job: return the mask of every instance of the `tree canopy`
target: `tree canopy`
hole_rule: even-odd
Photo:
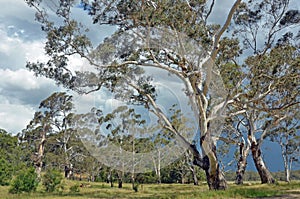
[[[290,0],[258,1],[249,1],[235,0],[226,16],[223,24],[212,23],[210,18],[215,6],[216,1],[193,1],[173,0],[153,1],[149,0],[137,1],[116,0],[112,1],[98,0],[90,1],[82,0],[79,5],[74,1],[62,0],[51,5],[52,14],[43,0],[26,0],[29,6],[35,8],[37,21],[41,23],[42,30],[48,35],[44,50],[49,58],[48,62],[27,63],[27,68],[40,75],[53,79],[58,83],[81,94],[87,94],[105,89],[113,94],[114,98],[130,105],[139,105],[155,115],[162,128],[170,132],[178,142],[193,154],[195,164],[205,170],[209,189],[225,189],[227,184],[218,161],[216,147],[226,119],[237,116],[247,118],[249,129],[248,138],[250,142],[253,157],[263,183],[273,182],[263,175],[268,174],[261,157],[260,146],[271,125],[282,120],[286,116],[277,114],[286,108],[299,106],[299,39],[299,11],[290,9]],[[146,72],[154,69],[164,71],[179,78],[184,87],[180,92],[187,98],[194,113],[194,119],[198,124],[196,142],[191,142],[183,135],[179,128],[173,125],[170,119],[170,112],[160,109],[157,99],[164,94],[158,92],[156,78],[159,74],[150,75]],[[88,29],[71,15],[74,7],[82,8],[92,19],[95,25],[109,25],[117,27],[116,32],[94,47],[88,35]],[[86,61],[85,69],[78,69],[71,66],[69,60],[75,54]],[[256,133],[263,133],[257,141]],[[92,128],[92,131],[100,129]]]

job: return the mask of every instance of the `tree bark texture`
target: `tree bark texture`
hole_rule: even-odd
[[[211,151],[210,151],[202,158],[199,152],[198,151],[198,155],[195,154],[196,149],[193,150],[194,159],[193,163],[198,166],[205,171],[207,182],[210,190],[223,190],[227,189],[228,185],[223,173],[220,168],[219,164],[217,160],[216,151],[216,147],[213,147]],[[203,146],[203,142],[201,145]],[[193,146],[190,148],[194,148]]]
[[[264,184],[266,183],[271,184],[275,183],[275,181],[270,172],[265,165],[264,161],[261,155],[261,151],[260,146],[255,142],[257,141],[252,141],[251,144],[251,149],[253,160],[255,164],[257,170],[259,174],[261,179],[261,183]]]
[[[46,132],[47,128],[46,125],[44,125],[42,131],[40,133],[40,141],[38,145],[38,148],[37,157],[34,163],[36,168],[35,169],[36,173],[39,179],[40,177],[41,179],[41,174],[43,163],[43,159],[45,146],[46,138]]]
[[[290,182],[290,173],[289,164],[288,155],[286,154],[287,148],[286,150],[287,146],[285,146],[282,144],[281,143],[281,148],[282,156],[284,163],[285,172],[286,182]]]
[[[235,183],[239,185],[243,184],[244,176],[247,164],[247,158],[250,151],[250,146],[245,144],[243,141],[242,143],[240,143],[239,155],[240,155],[237,165],[236,178],[236,179]]]

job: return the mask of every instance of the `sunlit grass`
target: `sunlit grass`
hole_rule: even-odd
[[[92,183],[66,180],[64,183],[64,188],[61,192],[51,193],[45,193],[43,187],[39,186],[37,192],[28,194],[23,193],[19,195],[9,194],[8,192],[9,186],[0,187],[0,199],[30,199],[34,198],[39,199],[56,199],[61,198],[65,199],[92,198],[154,198],[187,199],[202,198],[207,199],[218,198],[253,198],[277,196],[289,194],[295,194],[300,197],[300,182],[293,182],[289,184],[288,183],[280,182],[274,185],[263,185],[257,182],[246,183],[242,186],[238,186],[231,183],[229,189],[225,191],[209,191],[205,183],[199,186],[195,186],[191,184],[145,184],[139,185],[139,190],[137,193],[131,189],[131,184],[124,184],[124,188],[120,189],[116,187],[111,188],[109,184],[103,183]],[[89,186],[81,187],[79,193],[71,193],[69,189],[72,185],[84,183],[84,184]]]

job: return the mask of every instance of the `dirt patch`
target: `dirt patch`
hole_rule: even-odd
[[[259,199],[300,199],[300,189],[296,189],[292,190],[288,190],[287,192],[288,193],[280,196],[279,196],[273,197],[275,196],[271,197],[266,197],[256,198]]]

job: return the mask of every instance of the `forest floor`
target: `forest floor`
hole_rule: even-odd
[[[237,186],[230,182],[228,190],[224,191],[209,191],[206,184],[204,183],[198,186],[194,186],[193,184],[142,184],[138,186],[138,191],[136,192],[131,188],[131,184],[124,184],[122,189],[117,188],[117,184],[113,187],[106,183],[98,182],[93,183],[89,182],[71,181],[66,180],[64,183],[64,188],[60,192],[50,193],[46,193],[42,187],[39,187],[35,193],[10,194],[8,193],[9,187],[5,186],[0,187],[0,198],[3,199],[58,199],[72,199],[87,198],[91,199],[102,198],[163,198],[193,199],[198,198],[211,199],[216,198],[220,199],[235,198],[241,199],[244,198],[277,199],[282,198],[293,199],[300,198],[300,181],[289,183],[280,182],[273,185],[260,184],[259,182],[247,182],[241,186]],[[84,185],[79,188],[79,192],[70,192],[70,187],[76,185]]]

